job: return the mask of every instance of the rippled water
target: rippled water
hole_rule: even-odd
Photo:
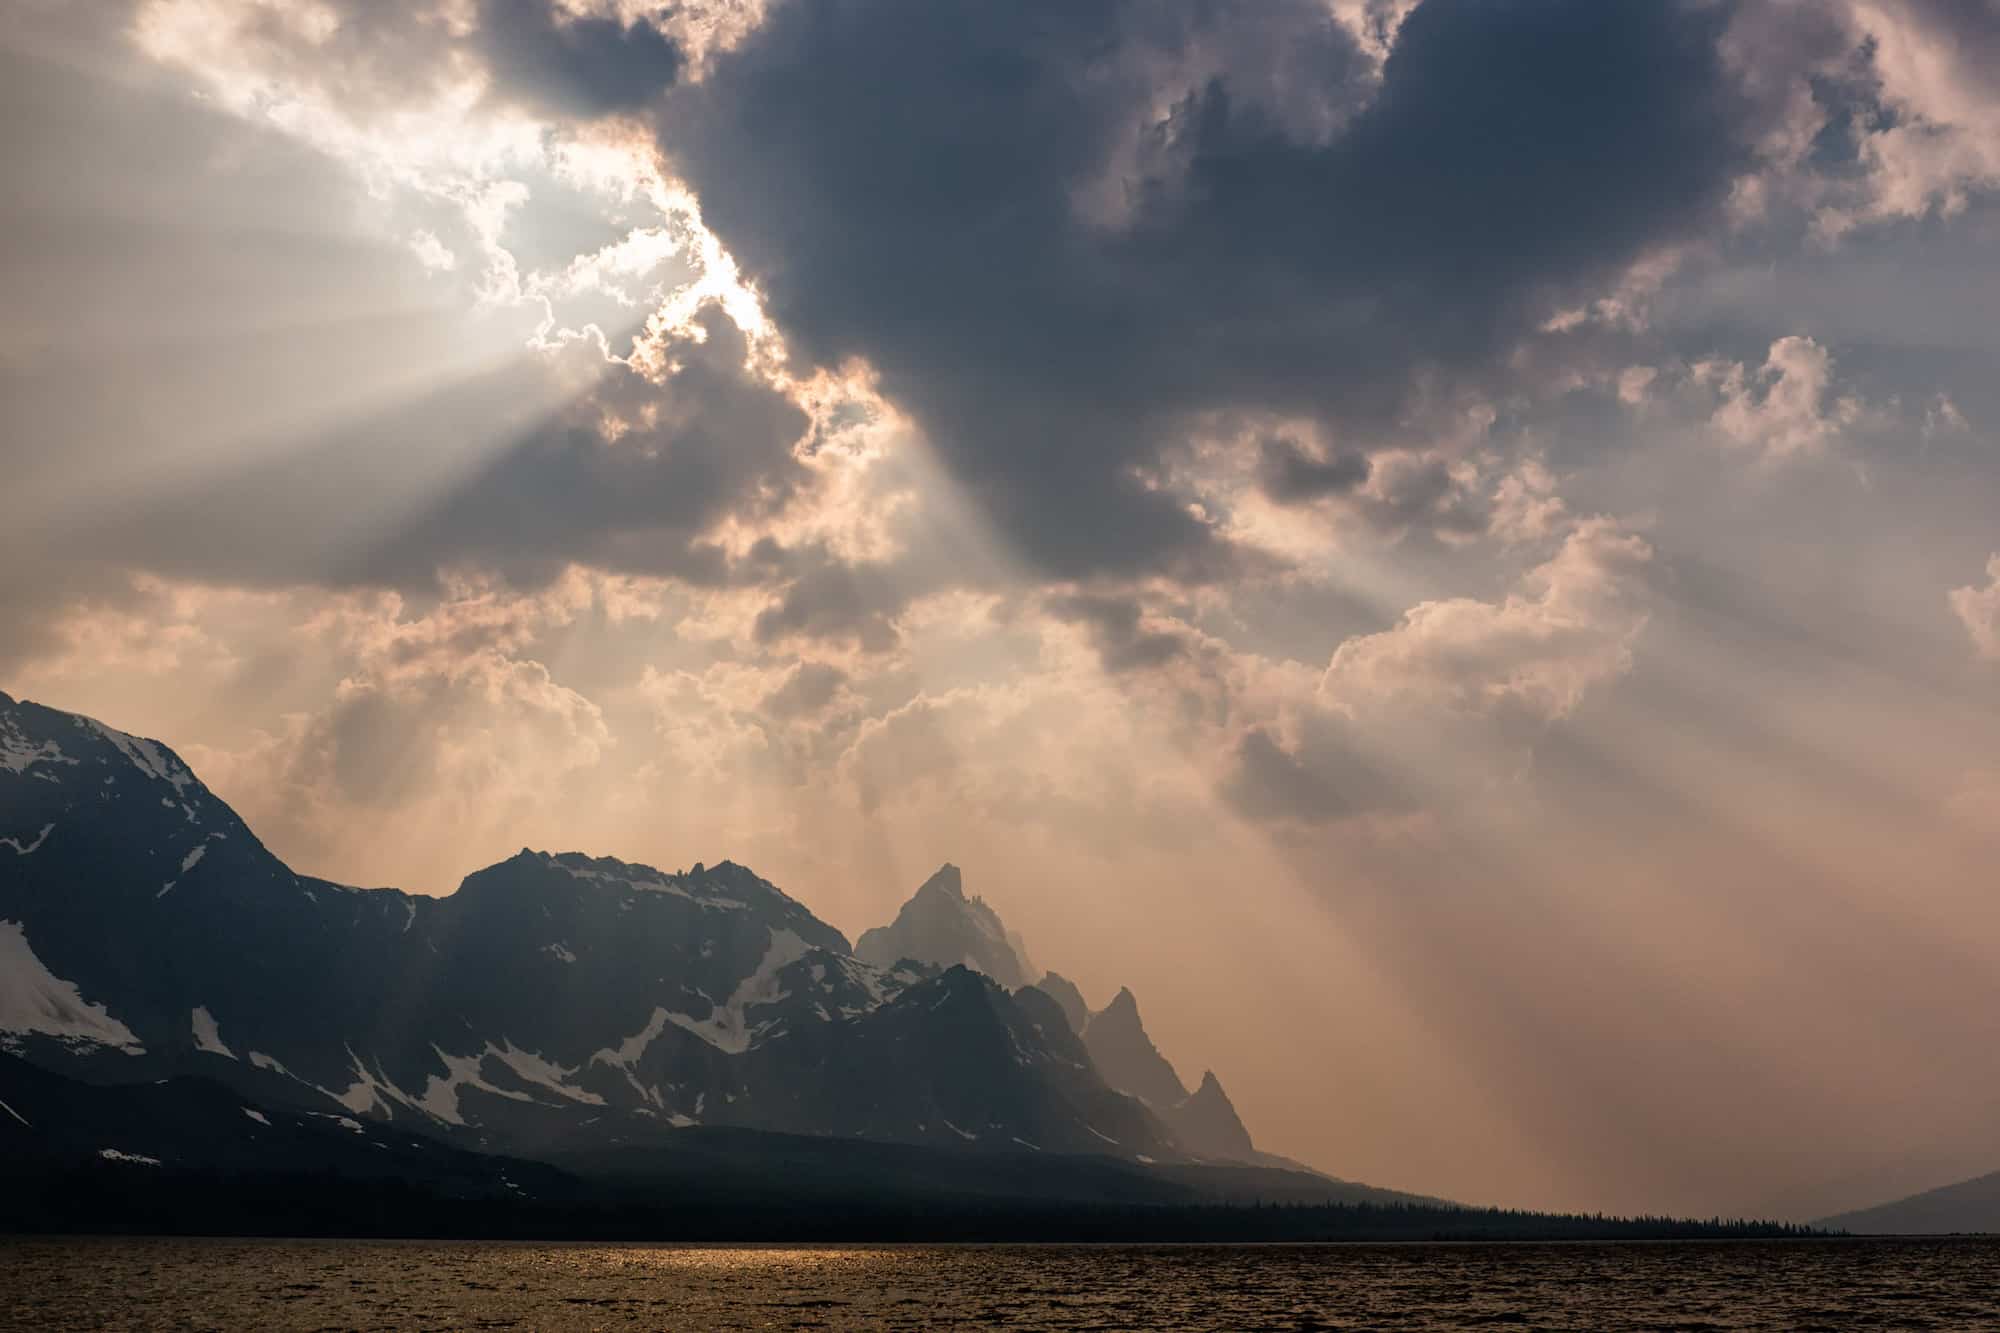
[[[462,1243],[84,1239],[0,1241],[0,1325],[28,1329],[397,1329],[427,1327],[562,1329],[1196,1328],[1242,1330],[1517,1326],[1556,1329],[2000,1329],[2000,1243],[1972,1240],[1512,1245],[724,1248]]]

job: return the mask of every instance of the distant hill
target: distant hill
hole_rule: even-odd
[[[2000,1234],[2000,1171],[1924,1192],[1898,1200],[1825,1218],[1819,1226],[1859,1234],[1898,1235],[1986,1233]]]

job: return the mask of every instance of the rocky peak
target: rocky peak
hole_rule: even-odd
[[[1197,1090],[1171,1111],[1167,1118],[1176,1135],[1187,1148],[1203,1156],[1243,1161],[1254,1160],[1255,1152],[1251,1137],[1213,1071],[1205,1071]]]
[[[1059,1007],[1072,1032],[1080,1037],[1089,1019],[1089,1009],[1078,987],[1061,975],[1049,971],[1037,984],[1037,988],[1054,1000]]]
[[[1135,996],[1124,987],[1104,1009],[1090,1016],[1082,1035],[1093,1060],[1110,1086],[1142,1100],[1157,1111],[1164,1112],[1184,1101],[1188,1094],[1171,1065],[1157,1049],[1143,1027]]]
[[[954,864],[946,862],[920,886],[913,897],[932,897],[941,896],[960,902],[965,901],[961,870]]]
[[[962,965],[975,969],[1011,991],[1029,984],[1033,977],[1017,944],[988,903],[964,892],[961,871],[947,862],[906,901],[891,924],[864,932],[856,944],[856,955],[884,969],[905,958],[943,968]]]

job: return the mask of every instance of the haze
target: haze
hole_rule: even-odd
[[[1858,1175],[1913,1189],[1999,1168],[2000,529],[2000,8],[1983,0],[1493,3],[1464,0],[1190,0],[941,5],[932,0],[12,0],[0,40],[0,688],[167,740],[293,866],[346,882],[436,891],[525,845],[655,862],[743,861],[854,937],[946,860],[1094,1004],[1129,984],[1185,1077],[1214,1067],[1264,1146],[1345,1177],[1483,1203],[1707,1214],[1824,1200]]]

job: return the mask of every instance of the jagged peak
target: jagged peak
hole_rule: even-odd
[[[913,897],[929,894],[945,895],[963,902],[966,898],[961,869],[951,862],[944,862],[918,889]]]
[[[1122,1019],[1128,1018],[1134,1022],[1139,1022],[1138,1006],[1135,995],[1128,987],[1121,986],[1113,999],[1095,1016],[1100,1018],[1109,1015],[1114,1015]]]
[[[1047,971],[1035,987],[1055,1000],[1072,1032],[1080,1036],[1089,1019],[1090,1009],[1079,988],[1067,978],[1052,971]]]

